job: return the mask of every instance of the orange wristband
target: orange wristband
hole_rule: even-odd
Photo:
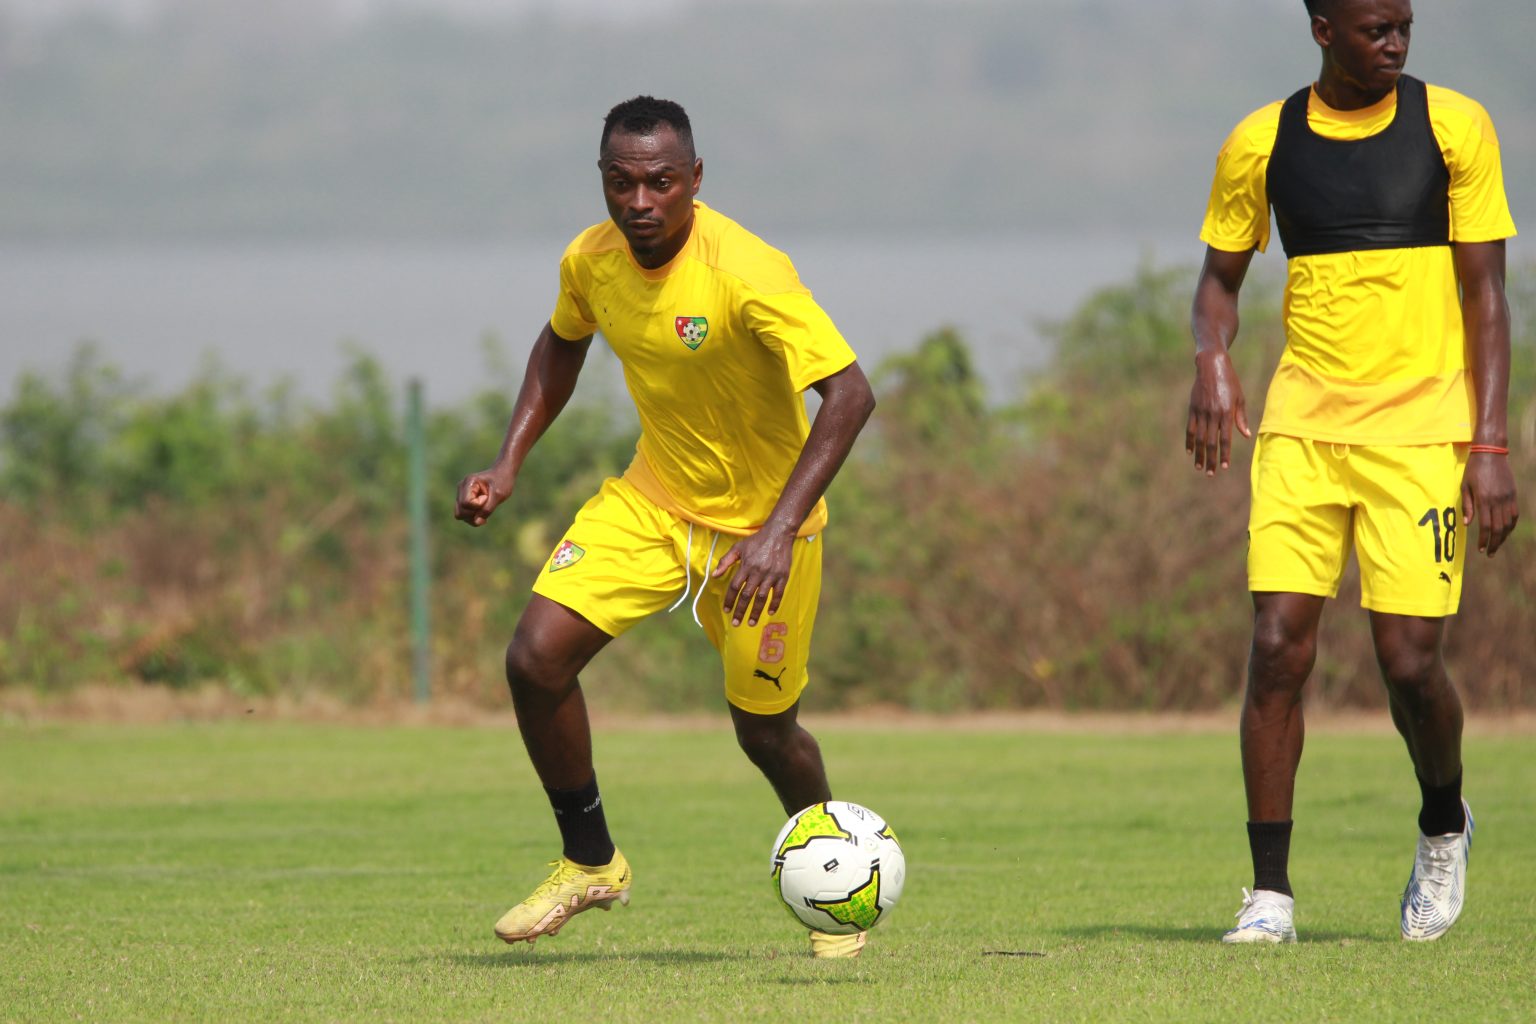
[[[1505,455],[1509,455],[1509,448],[1499,446],[1489,445],[1471,444],[1468,449],[1469,453],[1483,453]]]

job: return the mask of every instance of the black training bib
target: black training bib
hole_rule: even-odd
[[[1448,245],[1450,241],[1449,173],[1430,124],[1426,88],[1423,82],[1404,74],[1398,79],[1395,118],[1383,131],[1364,139],[1345,141],[1326,138],[1313,131],[1306,120],[1311,86],[1298,91],[1283,104],[1267,174],[1267,191],[1284,251],[1288,258],[1339,252]]]

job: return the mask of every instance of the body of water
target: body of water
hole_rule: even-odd
[[[445,245],[273,243],[239,244],[0,246],[0,389],[9,396],[20,372],[56,374],[80,341],[94,341],[107,360],[159,393],[185,385],[208,357],[258,385],[292,377],[303,394],[324,399],[348,360],[348,342],[376,355],[394,375],[423,377],[431,402],[454,402],[480,389],[486,379],[480,339],[494,334],[520,365],[554,303],[562,239]],[[913,345],[928,330],[952,324],[968,339],[995,398],[1013,393],[1022,375],[1049,357],[1039,324],[1065,315],[1096,288],[1125,279],[1143,258],[1165,263],[1197,264],[1202,250],[1192,231],[1185,239],[1041,236],[939,239],[769,238],[783,248],[868,367]]]

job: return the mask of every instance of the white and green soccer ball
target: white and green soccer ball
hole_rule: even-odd
[[[830,801],[809,806],[791,817],[777,836],[772,853],[772,878],[779,897],[799,921],[811,929],[832,934],[848,934],[865,931],[882,921],[900,897],[905,879],[905,859],[897,839],[885,820],[865,807],[843,801]]]

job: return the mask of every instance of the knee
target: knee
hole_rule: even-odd
[[[1445,681],[1440,654],[1437,648],[1425,648],[1417,645],[1396,644],[1379,648],[1377,652],[1378,661],[1385,682],[1395,697],[1412,701],[1432,694]]]
[[[1262,696],[1297,696],[1315,664],[1316,648],[1315,635],[1290,629],[1280,619],[1262,617],[1256,620],[1250,658],[1249,686]]]
[[[505,655],[505,667],[507,682],[514,696],[560,693],[569,685],[558,659],[536,642],[516,635],[507,648]]]

